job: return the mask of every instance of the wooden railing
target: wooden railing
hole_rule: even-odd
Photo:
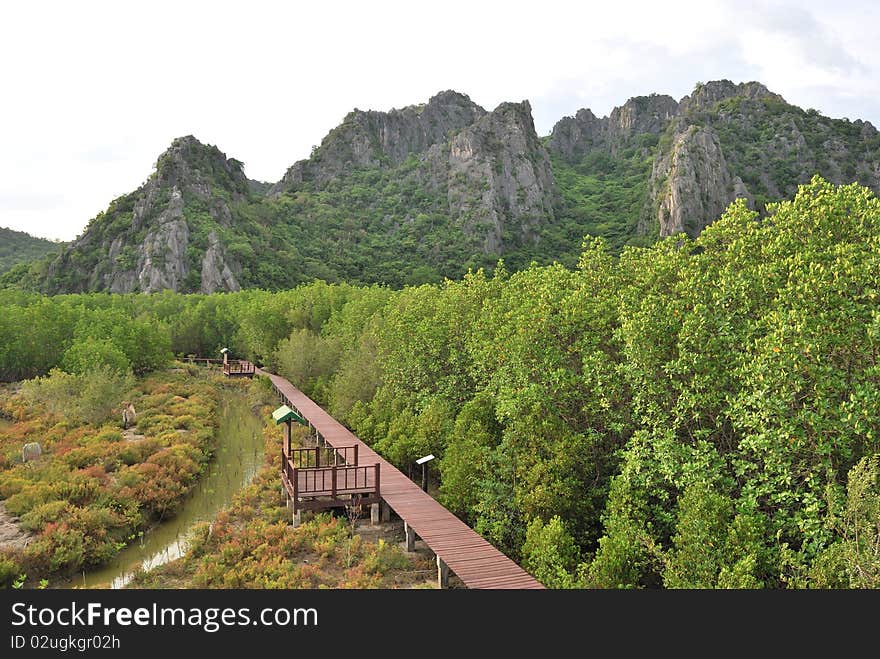
[[[244,360],[230,360],[223,365],[223,373],[228,376],[233,376],[237,375],[246,376],[253,376],[255,373],[255,365],[251,362]]]
[[[282,454],[282,478],[291,495],[294,511],[301,509],[326,508],[328,501],[308,500],[307,497],[329,497],[331,502],[344,502],[345,497],[357,496],[361,504],[371,503],[380,501],[380,464],[368,465],[337,465],[315,468],[299,468]]]
[[[338,465],[354,466],[358,465],[358,445],[340,447],[299,447],[291,449],[291,453],[288,457],[297,468],[314,468]]]
[[[188,356],[184,358],[183,357],[183,361],[193,364],[203,364],[207,366],[219,365],[223,363],[223,359],[215,359],[195,357]]]

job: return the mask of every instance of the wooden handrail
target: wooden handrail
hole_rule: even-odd
[[[309,467],[304,468],[298,467],[288,459],[285,463],[285,475],[290,482],[296,484],[298,494],[307,494],[311,492],[330,492],[333,496],[353,490],[367,488],[369,481],[368,474],[370,469],[374,470],[375,482],[370,489],[379,492],[379,463],[372,465],[331,465],[319,468]],[[300,488],[300,474],[302,474],[302,488]],[[320,474],[321,486],[317,483]],[[328,489],[328,475],[330,481]]]
[[[357,466],[359,453],[358,445],[338,447],[291,447],[289,457],[298,468],[319,468],[333,465],[342,466]],[[328,464],[321,458],[322,454],[332,454],[332,461]]]

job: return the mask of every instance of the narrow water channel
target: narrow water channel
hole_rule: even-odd
[[[236,493],[250,482],[263,463],[264,447],[261,422],[252,414],[244,395],[229,393],[223,402],[218,431],[218,443],[214,459],[208,464],[209,470],[182,505],[174,517],[160,524],[123,550],[108,564],[74,578],[67,586],[72,587],[89,587],[122,588],[132,579],[137,569],[148,570],[181,557],[187,550],[189,536],[195,524],[204,521],[211,521],[221,509],[229,504]]]

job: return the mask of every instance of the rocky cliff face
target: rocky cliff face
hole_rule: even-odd
[[[113,293],[154,292],[165,289],[204,292],[240,289],[235,274],[240,265],[227,258],[216,231],[209,231],[207,242],[195,240],[195,234],[209,230],[208,226],[229,227],[234,222],[229,203],[248,198],[250,186],[239,162],[228,158],[213,146],[206,146],[190,136],[176,139],[168,150],[159,157],[155,172],[140,189],[113,202],[108,210],[90,223],[83,235],[50,264],[47,273],[48,292],[93,291],[105,290]]]
[[[877,175],[880,159],[880,139],[871,123],[829,119],[812,110],[804,112],[757,82],[735,84],[726,79],[697,85],[692,93],[677,102],[667,96],[636,97],[599,119],[589,110],[581,110],[573,117],[566,117],[556,124],[547,144],[551,152],[572,165],[598,153],[637,159],[647,154],[652,160],[645,201],[636,222],[630,222],[641,234],[665,236],[682,231],[693,237],[720,215],[733,199],[742,197],[760,211],[771,201],[794,195],[798,186],[818,173],[834,183],[859,182],[880,192],[880,179]],[[598,171],[594,175],[604,179],[610,172]],[[644,146],[657,144],[651,151]]]
[[[346,116],[342,124],[328,134],[310,159],[295,163],[269,193],[275,197],[286,191],[296,190],[304,182],[310,182],[320,189],[330,181],[349,172],[355,168],[397,166],[412,154],[422,154],[435,144],[448,140],[452,134],[472,124],[487,112],[464,95],[453,91],[443,91],[431,98],[427,104],[397,109],[386,112],[354,110]]]
[[[416,161],[415,172],[408,174],[434,195],[445,200],[444,210],[457,228],[474,241],[485,254],[501,254],[513,244],[537,241],[541,223],[552,220],[555,190],[548,154],[535,131],[529,103],[505,103],[489,113],[462,94],[446,90],[431,98],[427,104],[386,112],[356,110],[348,115],[342,125],[331,131],[310,159],[296,163],[272,189],[270,196],[274,198],[303,189],[321,190],[332,180],[344,179],[357,169],[393,169],[413,157]]]
[[[447,142],[433,146],[425,160],[433,184],[445,190],[449,212],[467,234],[481,236],[482,250],[487,254],[499,254],[505,252],[505,232],[511,234],[514,243],[537,242],[541,225],[552,219],[555,189],[548,155],[535,131],[529,102],[517,103],[504,103],[492,112],[483,115],[472,125],[457,133]]]
[[[670,151],[655,162],[652,178],[653,187],[652,194],[658,208],[656,220],[659,224],[659,235],[663,237],[683,232],[695,238],[709,222],[721,215],[732,200],[738,197],[750,198],[748,192],[740,178],[731,174],[720,145],[717,134],[711,129],[691,126],[677,136]]]
[[[579,110],[575,116],[562,118],[554,127],[548,141],[548,148],[571,161],[575,160],[592,151],[605,151],[613,153],[626,146],[633,137],[644,134],[659,134],[665,131],[670,121],[678,114],[679,104],[669,96],[653,94],[649,96],[633,97],[622,106],[614,108],[608,117],[597,118],[590,109]]]
[[[736,97],[751,100],[757,100],[764,99],[781,103],[785,103],[783,97],[770,91],[762,84],[754,81],[745,83],[735,84],[728,80],[712,81],[705,84],[698,83],[691,95],[683,97],[680,102],[680,110],[682,114],[702,111],[712,110],[716,104],[727,99]]]

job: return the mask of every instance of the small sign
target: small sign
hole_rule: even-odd
[[[417,460],[416,459],[416,463],[420,465],[434,459],[436,457],[432,454],[423,457]]]

